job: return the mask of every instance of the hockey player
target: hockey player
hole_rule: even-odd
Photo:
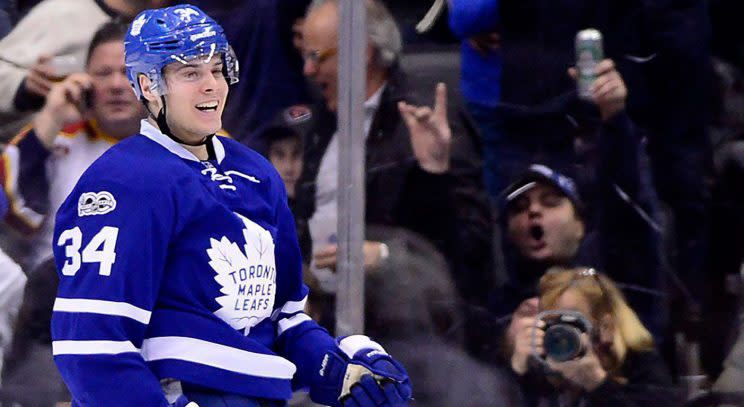
[[[54,242],[60,283],[52,320],[53,349],[56,362],[73,398],[73,406],[164,406],[185,404],[186,399],[201,406],[284,406],[295,388],[307,388],[313,401],[332,406],[406,405],[412,394],[407,372],[376,343],[363,335],[335,339],[302,312],[308,290],[302,283],[300,254],[282,180],[266,159],[236,142],[213,135],[219,129],[229,84],[237,81],[238,67],[220,26],[195,6],[182,5],[143,12],[133,21],[125,41],[127,73],[137,95],[145,104],[151,116],[141,123],[140,133],[119,143],[91,165],[57,213]]]

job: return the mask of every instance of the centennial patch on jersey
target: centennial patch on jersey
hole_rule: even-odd
[[[110,192],[104,191],[99,192],[88,192],[81,194],[78,203],[78,213],[79,217],[97,215],[102,215],[113,211],[116,207],[116,200]]]
[[[234,242],[223,236],[220,240],[210,239],[211,247],[206,251],[210,259],[209,264],[216,273],[215,279],[221,286],[221,297],[214,298],[221,307],[214,313],[237,330],[244,330],[244,334],[248,335],[251,328],[270,316],[274,307],[276,275],[274,251],[275,245],[270,232],[247,218],[236,214],[244,223],[243,235],[245,243],[242,249]]]

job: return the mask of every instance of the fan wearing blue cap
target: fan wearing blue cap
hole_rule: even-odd
[[[226,407],[285,406],[295,390],[306,389],[314,401],[331,406],[405,406],[411,397],[411,384],[405,369],[376,342],[362,335],[334,338],[304,312],[309,290],[302,281],[302,259],[283,181],[269,161],[237,141],[217,136],[230,84],[237,81],[239,68],[221,27],[201,10],[189,4],[142,12],[132,23],[125,40],[126,71],[137,97],[145,104],[150,116],[141,122],[140,131],[107,151],[87,169],[56,214],[54,252],[60,280],[52,318],[53,351],[56,363],[72,395],[72,406]]]
[[[569,263],[575,256],[585,233],[585,226],[581,216],[581,201],[575,182],[569,177],[541,164],[532,164],[521,177],[504,191],[502,201],[502,213],[506,213],[507,233],[510,241],[524,258],[532,262],[549,265]]]
[[[624,293],[647,327],[658,335],[664,324],[663,292],[659,291],[660,268],[658,239],[655,225],[643,208],[653,208],[653,195],[645,188],[641,176],[622,178],[616,174],[606,175],[604,179],[613,181],[608,185],[582,185],[594,205],[585,205],[574,178],[543,164],[532,164],[510,185],[500,195],[499,205],[507,279],[494,295],[491,306],[498,316],[509,316],[510,321],[503,334],[505,356],[516,374],[525,375],[524,352],[517,350],[516,339],[533,328],[536,315],[544,304],[540,304],[536,295],[537,282],[551,267],[573,267],[577,265],[600,267],[613,273],[613,278],[629,289]],[[593,186],[603,194],[599,196],[591,195]],[[607,160],[620,161],[625,157],[613,157]],[[625,190],[632,191],[632,197]]]

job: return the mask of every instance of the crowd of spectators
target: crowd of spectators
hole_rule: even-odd
[[[744,76],[744,34],[738,21],[744,10],[736,0],[446,0],[395,1],[365,0],[368,37],[364,100],[365,240],[363,245],[367,332],[403,363],[411,374],[415,404],[430,406],[674,406],[706,389],[736,400],[744,390],[744,215]],[[13,400],[24,406],[50,406],[69,397],[53,365],[48,329],[58,280],[50,257],[55,213],[84,170],[114,143],[136,133],[147,112],[133,94],[125,74],[123,37],[127,26],[140,10],[173,4],[167,0],[45,0],[34,2],[0,1],[0,140],[2,144],[0,207],[5,220],[0,236],[0,362],[0,403]],[[333,331],[338,206],[339,132],[337,125],[339,0],[191,0],[221,23],[240,63],[240,79],[231,90],[223,125],[225,134],[265,154],[284,180],[305,263],[304,278],[311,291],[307,312]],[[545,311],[579,312],[585,331],[579,335],[582,353],[561,362],[549,356]],[[604,58],[597,62],[590,98],[576,93],[575,33],[590,27],[603,34]],[[432,7],[437,11],[426,32],[413,26]],[[700,389],[685,388],[685,377],[708,377]],[[699,354],[674,346],[682,341],[699,345]]]

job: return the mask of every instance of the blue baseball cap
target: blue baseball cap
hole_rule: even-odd
[[[539,183],[543,183],[551,185],[555,187],[571,200],[578,212],[581,212],[582,206],[582,201],[575,182],[572,178],[561,173],[543,164],[532,164],[528,168],[517,180],[511,184],[501,193],[500,206],[503,214],[510,204],[523,194],[533,188]]]

